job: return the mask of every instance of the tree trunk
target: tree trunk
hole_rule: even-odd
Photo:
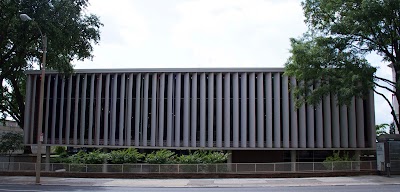
[[[397,106],[394,106],[395,109],[396,107],[397,112],[400,112],[400,89],[398,89],[399,85],[400,71],[398,64],[399,63],[393,63],[393,66],[395,70],[395,79],[396,87],[394,87],[395,91],[396,92],[394,96],[396,97],[397,102]],[[394,118],[398,121],[395,121],[395,123],[399,133],[400,133],[400,128],[398,116],[395,114],[394,113]]]

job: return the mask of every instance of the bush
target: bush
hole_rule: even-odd
[[[110,153],[110,155],[109,159],[112,164],[117,164],[132,163],[136,163],[139,161],[141,161],[144,156],[144,155],[138,152],[137,149],[131,148],[127,148],[129,149],[119,150],[115,150]]]
[[[204,154],[202,154],[202,163],[206,164],[210,164],[225,163],[227,161],[228,157],[231,154],[227,153],[220,152],[214,151],[215,152],[208,151],[210,152],[200,152]]]
[[[328,156],[323,162],[324,167],[328,169],[326,170],[347,170],[351,169],[351,162],[349,161],[354,161],[354,157],[349,157],[348,153],[347,152],[340,156],[340,151],[334,151],[332,155],[333,156]]]
[[[55,146],[54,149],[54,153],[57,155],[61,155],[59,156],[67,154],[66,147],[62,146]]]
[[[176,155],[174,152],[164,149],[157,151],[146,155],[145,162],[151,164],[172,164],[176,162],[175,157],[176,159]]]
[[[99,150],[96,150],[94,151],[84,155],[84,163],[87,164],[103,164],[107,162],[110,156],[108,153],[104,153]]]

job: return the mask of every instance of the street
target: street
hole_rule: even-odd
[[[197,192],[208,192],[212,191],[221,192],[244,192],[242,191],[251,192],[271,191],[290,192],[318,192],[322,191],[327,192],[335,192],[339,191],[344,192],[361,192],[370,191],[391,192],[395,192],[399,191],[400,185],[393,185],[353,186],[301,186],[289,187],[285,186],[263,187],[244,187],[234,188],[228,187],[224,188],[218,187],[194,188],[183,187],[173,188],[166,188],[158,187],[154,188],[120,187],[110,187],[88,186],[67,186],[45,185],[6,185],[2,184],[4,185],[0,185],[0,192],[6,191],[7,192],[36,192],[53,191],[57,192],[70,191],[113,191],[118,192],[124,191],[147,192],[159,192],[163,191],[172,192],[186,191]]]

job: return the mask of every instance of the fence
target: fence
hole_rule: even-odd
[[[82,164],[42,163],[41,171],[58,172],[71,172],[94,173],[106,172],[115,173],[249,173],[253,174],[262,173],[287,172],[327,172],[350,171],[371,171],[376,170],[376,161],[348,161],[344,162],[306,162],[284,163],[241,163],[219,164]],[[35,171],[35,163],[17,162],[0,162],[0,171]]]

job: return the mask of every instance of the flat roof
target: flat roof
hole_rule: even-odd
[[[280,67],[281,68],[124,68],[102,69],[76,69],[75,68],[74,73],[154,73],[159,72],[159,73],[163,72],[167,73],[176,72],[193,72],[191,73],[200,72],[284,72],[284,68]],[[39,74],[42,72],[39,70],[28,70],[24,72],[27,74]],[[46,74],[52,74],[59,73],[59,71],[53,70],[46,70]]]

